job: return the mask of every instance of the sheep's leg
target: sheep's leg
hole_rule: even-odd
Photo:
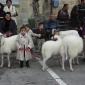
[[[57,62],[61,65],[61,60],[59,55],[57,58]]]
[[[46,68],[46,60],[44,58],[43,63],[43,68],[42,68],[44,72]]]
[[[67,61],[68,57],[68,51],[66,43],[64,46],[65,52],[65,58]]]
[[[73,64],[75,64],[75,59],[71,60],[73,61]]]
[[[62,57],[62,70],[65,71],[65,66],[64,61],[65,63],[65,57]]]
[[[72,60],[74,65],[76,64],[79,65],[79,61],[78,57]]]
[[[7,55],[8,61],[8,67],[10,67],[10,54]]]
[[[43,69],[42,67],[43,71],[45,71],[46,68],[47,70],[46,61],[51,57],[45,57],[43,60]]]
[[[66,57],[65,52],[66,52],[63,48],[60,53],[62,61],[61,63],[62,67],[62,70],[65,71],[65,63]]]
[[[2,53],[1,56],[1,63],[0,67],[4,67],[3,66],[4,57]]]
[[[76,59],[77,63],[76,61],[77,65],[79,65],[79,58],[77,57]]]
[[[69,61],[70,66],[70,70],[73,71],[72,62],[72,58],[70,58]]]

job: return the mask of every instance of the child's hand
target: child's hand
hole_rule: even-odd
[[[31,51],[31,48],[27,47],[26,50],[27,51]]]
[[[41,34],[39,34],[38,36],[40,39],[41,35]]]
[[[20,51],[24,51],[24,48],[19,48]]]

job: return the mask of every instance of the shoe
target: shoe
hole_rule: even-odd
[[[20,61],[20,68],[23,68],[23,61]]]
[[[26,67],[30,68],[29,61],[26,61]]]

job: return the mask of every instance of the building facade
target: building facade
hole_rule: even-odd
[[[32,1],[34,0],[19,0],[19,6],[17,7],[19,16],[18,17],[18,25],[20,25],[28,22],[28,18],[32,18],[33,16],[33,8]],[[42,15],[49,15],[50,11],[50,0],[39,0],[39,14]],[[67,3],[68,5],[69,3],[69,14],[71,10],[74,5],[78,3],[79,0],[59,0],[60,2],[59,3],[59,7],[57,8],[53,8],[53,14],[56,14],[57,15],[58,10],[62,8],[63,4]]]

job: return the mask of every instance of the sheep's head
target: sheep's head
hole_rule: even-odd
[[[61,39],[59,35],[54,35],[54,40],[56,41],[60,39]]]

